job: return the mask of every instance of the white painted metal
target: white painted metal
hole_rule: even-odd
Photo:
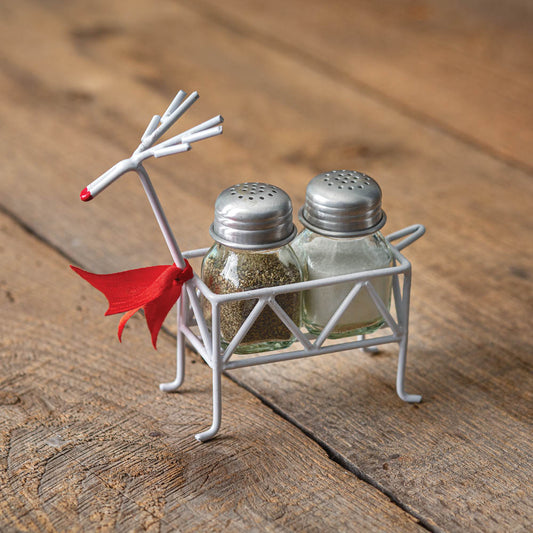
[[[196,438],[202,442],[213,438],[220,428],[222,411],[221,378],[224,370],[320,355],[353,349],[371,350],[382,344],[398,343],[399,347],[396,386],[398,396],[406,402],[421,402],[421,395],[405,393],[404,386],[406,365],[411,277],[411,263],[399,252],[422,236],[426,229],[421,225],[412,225],[388,236],[389,241],[404,239],[392,247],[396,265],[387,268],[229,294],[214,294],[197,275],[185,283],[177,310],[176,378],[171,382],[161,383],[160,390],[167,392],[176,391],[183,384],[185,373],[185,339],[189,342],[212,369],[212,424],[207,430],[197,434]],[[217,116],[158,145],[151,147],[193,103],[199,96],[195,91],[186,100],[184,91],[180,90],[163,115],[155,115],[146,128],[140,144],[131,157],[116,164],[89,185],[87,189],[93,197],[131,169],[137,172],[174,262],[180,269],[185,266],[184,258],[202,257],[208,252],[208,248],[197,249],[182,254],[148,175],[141,162],[152,156],[159,157],[191,149],[188,143],[220,134],[222,117]],[[274,300],[277,295],[337,284],[352,282],[354,287],[335,312],[325,329],[318,337],[303,332]],[[330,342],[326,337],[359,290],[368,290],[379,311],[393,334],[369,339],[359,335],[355,341]],[[233,352],[267,304],[295,335],[299,341],[289,348],[279,352],[231,360]],[[220,316],[224,302],[257,299],[257,304],[225,351],[221,349]],[[396,322],[372,285],[372,279],[392,275]],[[211,324],[206,323],[199,299],[201,294],[211,306]],[[199,334],[192,330],[197,326]]]
[[[212,324],[207,324],[201,311],[189,307],[198,327],[211,328],[211,345],[209,349],[202,342],[202,338],[194,333],[183,319],[179,319],[177,344],[178,348],[178,367],[175,381],[161,386],[164,391],[176,391],[181,384],[183,373],[184,338],[193,339],[191,343],[196,349],[213,370],[213,422],[209,429],[195,436],[198,440],[205,441],[213,437],[220,427],[221,413],[221,375],[226,370],[320,355],[354,349],[372,350],[382,344],[397,343],[399,347],[396,387],[398,397],[407,402],[421,402],[421,395],[406,393],[404,389],[407,349],[409,306],[409,297],[411,282],[411,263],[399,252],[423,235],[426,229],[421,225],[413,225],[390,235],[388,239],[391,244],[396,264],[388,268],[334,277],[229,294],[214,294],[197,275],[187,283],[196,290],[212,305]],[[326,328],[318,337],[302,333],[299,328],[275,301],[275,295],[352,281],[354,286],[332,317]],[[266,305],[270,306],[275,313],[300,340],[291,347],[282,351],[231,360],[235,349]],[[325,337],[360,290],[368,290],[387,326],[392,330],[392,334],[369,338],[358,336],[357,340],[331,341]],[[222,351],[220,345],[220,310],[224,303],[243,299],[258,299],[256,305],[226,349]],[[396,321],[372,285],[372,280],[382,276],[392,276]],[[201,257],[208,252],[208,247],[183,253],[186,258]],[[391,242],[402,238],[396,246]]]

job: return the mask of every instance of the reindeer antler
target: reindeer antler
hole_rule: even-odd
[[[138,169],[142,162],[152,156],[158,158],[190,150],[190,144],[222,133],[222,126],[218,126],[223,122],[223,117],[218,115],[165,141],[153,146],[156,141],[188,110],[199,97],[196,90],[185,99],[186,93],[180,90],[162,116],[157,115],[153,116],[141,138],[141,142],[130,158],[124,159],[112,167],[92,182],[81,192],[80,197],[83,201],[89,201],[120,177],[129,171]]]

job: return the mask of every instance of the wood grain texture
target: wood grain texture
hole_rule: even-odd
[[[333,2],[284,1],[236,0],[221,3],[214,0],[200,0],[195,6],[204,6],[202,12],[217,22],[249,35],[318,70],[344,84],[352,85],[388,103],[397,110],[443,129],[449,133],[520,165],[533,168],[531,124],[533,120],[533,107],[530,96],[533,91],[533,11],[531,3],[523,0],[500,2],[484,0],[453,1],[423,0],[380,1],[366,0],[337,0]]]
[[[208,245],[208,229],[217,192],[235,182],[258,178],[282,186],[300,206],[307,181],[320,170],[355,167],[376,177],[384,190],[389,232],[419,221],[427,226],[429,234],[405,253],[415,264],[407,390],[424,394],[424,403],[416,408],[399,402],[393,391],[396,352],[391,347],[375,358],[356,352],[233,372],[233,376],[328,449],[339,461],[373,482],[434,529],[483,531],[526,530],[532,519],[531,470],[531,345],[527,318],[531,313],[531,174],[426,123],[399,111],[354,85],[343,84],[322,70],[256,37],[187,4],[160,0],[156,8],[143,2],[72,2],[67,5],[24,0],[4,7],[0,25],[0,70],[3,175],[0,181],[0,204],[40,237],[90,269],[101,272],[167,262],[168,255],[136,178],[123,178],[88,206],[76,202],[80,188],[133,149],[151,114],[163,109],[184,79],[204,95],[187,120],[194,121],[222,112],[226,118],[224,137],[198,146],[189,154],[148,164],[183,249]],[[224,424],[217,447],[252,432],[257,439],[248,409],[224,390]],[[95,357],[103,347],[115,355],[114,327],[91,306],[84,319],[95,331],[85,357]],[[194,433],[197,417],[209,417],[207,388],[202,388],[203,404],[185,424],[180,436]],[[133,351],[149,344],[145,329],[140,325],[127,332]],[[148,383],[144,393],[153,398],[153,361],[137,371]],[[218,484],[202,503],[210,508],[221,501]],[[161,347],[165,369],[171,369],[171,341]],[[293,449],[305,455],[310,444],[302,439]],[[67,321],[71,318],[64,302],[54,302]],[[481,128],[475,133],[490,143],[491,130]],[[174,397],[159,400],[169,409],[177,409]],[[128,408],[118,401],[114,421]],[[227,455],[218,463],[231,470],[232,459]],[[175,413],[165,427],[175,432]],[[143,416],[154,417],[149,400]],[[91,395],[99,395],[99,385],[92,383]],[[187,500],[193,507],[201,490]],[[33,328],[37,336],[44,326],[36,323]],[[195,391],[194,378],[185,385]]]
[[[209,425],[210,371],[197,357],[188,356],[188,382],[180,394],[164,394],[158,391],[157,380],[169,379],[173,371],[172,356],[175,340],[161,333],[158,352],[151,350],[143,319],[131,319],[122,346],[115,339],[114,325],[95,319],[103,311],[101,297],[72,276],[66,260],[0,214],[0,289],[0,531],[199,531],[351,531],[354,527],[375,531],[420,531],[421,527],[380,492],[330,460],[319,446],[229,379],[224,379],[225,421],[233,430],[206,446],[197,442],[191,435]]]

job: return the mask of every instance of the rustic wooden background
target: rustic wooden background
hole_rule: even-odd
[[[262,1],[256,0],[129,0],[4,0],[0,2],[0,158],[0,531],[198,531],[529,531],[533,520],[531,380],[533,107],[533,4],[524,0],[397,0]],[[131,320],[122,345],[115,340],[117,317],[104,319],[105,299],[69,271],[69,261],[99,273],[169,262],[168,254],[136,177],[124,177],[87,206],[78,201],[79,190],[105,169],[130,154],[151,115],[164,109],[179,87],[203,96],[182,122],[184,128],[220,112],[226,117],[224,136],[196,146],[191,153],[147,163],[183,250],[207,245],[214,200],[220,190],[238,181],[263,180],[282,186],[300,206],[307,181],[321,170],[355,167],[380,181],[389,220],[386,233],[414,223],[425,223],[428,234],[405,252],[415,265],[407,389],[424,395],[422,405],[404,405],[393,392],[397,349],[389,346],[376,356],[355,352],[236,371],[223,379],[224,423],[217,439],[201,445],[192,436],[210,424],[210,371],[193,352],[187,355],[187,380],[180,394],[160,394],[157,383],[173,378],[175,339],[163,332],[154,352],[142,316]]]

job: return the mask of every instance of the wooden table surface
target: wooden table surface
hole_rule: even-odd
[[[0,2],[0,106],[2,174],[0,184],[0,532],[15,531],[530,531],[532,520],[532,315],[533,17],[531,2],[475,0],[328,1],[242,0],[128,0],[17,0]],[[210,370],[195,353],[187,353],[187,379],[179,394],[159,393],[158,383],[173,378],[175,339],[169,331],[160,333],[158,351],[153,351],[142,315],[131,319],[122,345],[116,340],[117,317],[105,318],[106,300],[69,270],[70,262],[100,273],[169,262],[169,255],[135,174],[122,178],[89,205],[78,201],[79,190],[106,169],[131,153],[152,114],[162,111],[179,88],[199,91],[202,97],[182,121],[183,129],[220,112],[225,116],[224,136],[199,144],[189,153],[146,163],[183,250],[209,245],[214,200],[222,189],[240,181],[267,181],[283,187],[299,207],[308,181],[319,171],[352,167],[374,176],[383,188],[388,233],[417,222],[427,226],[427,235],[405,252],[414,265],[407,388],[425,397],[421,405],[405,405],[394,392],[397,349],[393,344],[376,355],[352,352],[238,370],[223,378],[223,427],[215,440],[201,445],[192,436],[210,425]]]

